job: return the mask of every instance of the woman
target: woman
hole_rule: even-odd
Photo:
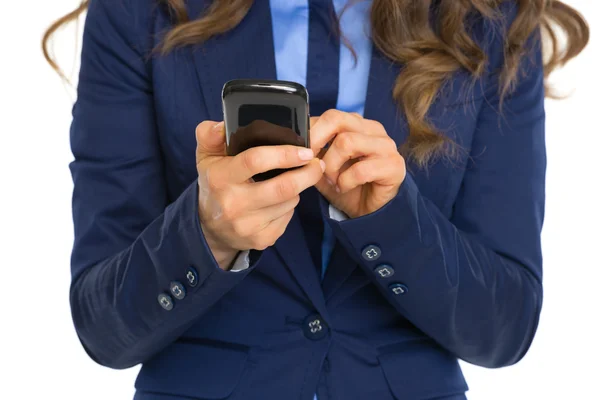
[[[74,323],[84,348],[95,362],[118,370],[142,363],[134,398],[142,400],[193,399],[464,399],[468,388],[457,360],[489,368],[512,366],[524,357],[534,338],[542,304],[542,257],[540,248],[545,180],[544,116],[545,76],[585,48],[589,31],[582,17],[560,1],[408,0],[337,1],[245,0],[91,0],[53,26],[73,19],[88,6],[77,100],[72,127],[75,241],[72,258],[71,303]],[[225,157],[220,92],[225,81],[238,78],[282,79],[306,84],[311,100],[311,151],[289,146],[256,147],[234,157]],[[552,46],[544,64],[540,37],[544,32],[555,44],[554,22],[568,34],[566,52]],[[258,172],[301,166],[262,183],[249,179]]]

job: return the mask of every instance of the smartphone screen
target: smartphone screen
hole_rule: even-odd
[[[281,105],[248,104],[247,104],[240,105],[238,119],[239,123],[238,125],[242,127],[247,126],[256,120],[262,120],[272,124],[291,129],[294,128],[293,120],[294,115],[293,110],[289,107]]]
[[[228,132],[229,138],[228,143],[229,153],[233,155],[238,154],[252,147],[284,144],[301,146],[305,146],[305,139],[298,124],[298,119],[297,110],[290,106],[274,104],[241,104],[238,109],[236,122],[229,121],[229,128],[233,123],[238,129],[232,129]]]

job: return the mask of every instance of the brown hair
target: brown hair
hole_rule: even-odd
[[[468,71],[474,79],[481,77],[486,67],[486,55],[469,34],[467,19],[476,13],[488,18],[499,18],[497,10],[501,3],[514,0],[373,0],[371,11],[372,39],[375,46],[388,58],[403,65],[401,73],[395,84],[393,95],[405,113],[410,131],[409,137],[402,151],[420,166],[424,166],[436,156],[447,154],[449,139],[435,131],[434,127],[427,121],[427,113],[444,83],[462,68]],[[577,11],[559,0],[516,0],[518,11],[515,20],[508,29],[504,45],[505,58],[500,91],[502,98],[513,88],[517,78],[520,61],[527,52],[526,41],[539,27],[548,41],[550,54],[545,54],[545,78],[558,67],[562,66],[580,53],[587,45],[589,38],[589,28],[585,20]],[[253,4],[255,0],[214,0],[203,16],[195,20],[189,20],[184,0],[155,0],[167,4],[176,24],[164,37],[160,49],[163,54],[179,46],[193,45],[230,30],[239,24]],[[43,49],[46,60],[59,72],[56,63],[49,55],[47,47],[49,38],[62,25],[77,18],[87,7],[90,0],[82,0],[80,6],[51,25],[43,37]],[[439,5],[436,27],[430,24],[432,1]],[[560,48],[558,34],[559,29],[564,33],[566,40],[565,46]]]

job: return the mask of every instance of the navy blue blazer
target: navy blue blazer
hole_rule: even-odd
[[[162,57],[149,55],[170,23],[168,12],[152,0],[92,0],[86,21],[77,101],[74,107],[71,140],[74,159],[71,168],[74,181],[73,212],[75,232],[70,296],[73,319],[80,341],[92,359],[107,367],[121,369],[143,364],[136,382],[136,399],[311,399],[316,391],[320,399],[402,399],[463,398],[467,387],[458,360],[489,368],[513,365],[526,354],[536,331],[542,303],[542,259],[539,240],[544,211],[545,152],[543,75],[540,46],[536,42],[522,66],[521,79],[499,114],[498,72],[503,62],[502,34],[490,21],[476,21],[473,32],[489,58],[487,72],[471,91],[464,90],[470,76],[462,71],[442,90],[430,112],[430,121],[464,148],[455,161],[439,160],[426,171],[409,164],[409,172],[396,198],[375,213],[341,222],[329,219],[324,199],[314,203],[338,240],[323,283],[311,253],[320,251],[317,233],[295,216],[275,246],[253,254],[250,269],[229,273],[218,268],[199,226],[194,128],[201,120],[222,120],[220,94],[223,83],[232,78],[276,78],[268,1],[256,1],[247,17],[233,31],[211,39],[200,46],[182,48]],[[401,67],[374,51],[364,117],[380,121],[399,146],[408,135],[407,122],[392,98],[392,87]],[[168,292],[172,282],[181,282],[186,294],[167,311],[157,302],[157,295]],[[192,18],[202,11],[202,0],[187,1]],[[387,277],[373,271],[384,263],[395,273]],[[509,22],[514,17],[514,7],[503,7]]]

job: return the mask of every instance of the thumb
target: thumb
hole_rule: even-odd
[[[226,156],[225,142],[224,122],[204,121],[198,125],[196,129],[196,135],[197,147],[196,156],[198,160],[202,159],[208,156]]]

